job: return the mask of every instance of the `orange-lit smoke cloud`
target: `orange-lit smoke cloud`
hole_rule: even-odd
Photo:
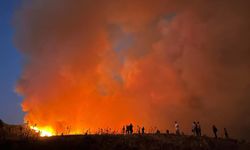
[[[79,133],[87,129],[95,130],[108,127],[119,130],[123,125],[131,122],[140,126],[144,125],[147,129],[156,126],[163,131],[167,129],[173,130],[172,124],[175,120],[179,121],[184,132],[190,132],[191,121],[199,120],[206,134],[210,134],[211,125],[215,124],[221,129],[226,126],[234,137],[247,137],[250,133],[249,102],[250,96],[249,92],[250,88],[250,48],[249,13],[247,1],[243,0],[235,1],[231,0],[211,1],[194,0],[190,1],[175,0],[78,0],[74,1],[66,0],[25,0],[15,16],[14,24],[16,29],[15,40],[16,46],[22,53],[25,59],[23,73],[17,85],[17,90],[24,98],[22,105],[23,109],[26,113],[25,120],[42,127],[49,126],[58,132],[63,132],[67,126],[71,126],[71,131]]]

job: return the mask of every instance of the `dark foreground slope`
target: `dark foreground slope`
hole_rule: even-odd
[[[142,136],[138,135],[89,135],[85,136],[62,136],[46,138],[42,138],[34,140],[30,139],[22,140],[0,140],[0,149],[2,150],[6,149],[21,150],[64,150],[68,149],[72,150],[77,149],[84,149],[95,150],[99,149],[104,150],[134,150],[139,149],[144,150],[154,150],[158,149],[175,150],[250,150],[249,144],[245,143],[240,143],[236,141],[232,140],[215,139],[209,138],[204,137],[200,138],[184,136],[166,135],[146,135]]]

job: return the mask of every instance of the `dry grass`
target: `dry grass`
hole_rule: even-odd
[[[164,135],[165,134],[155,135],[149,134],[147,135],[88,135],[60,136],[44,138],[34,139],[29,139],[9,140],[5,139],[0,141],[0,149],[25,150],[64,150],[68,149],[72,150],[76,149],[103,150],[155,150],[161,149],[172,150],[239,150],[250,150],[249,144],[245,143],[240,143],[235,140],[216,139],[205,137],[200,138],[196,137],[188,136]]]

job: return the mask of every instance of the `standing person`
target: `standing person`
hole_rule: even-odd
[[[215,138],[217,138],[217,132],[218,130],[214,124],[212,127]]]
[[[197,126],[196,122],[193,122],[192,127],[192,132],[195,137],[196,135]]]
[[[178,121],[175,121],[175,125],[176,135],[180,135],[180,128],[178,123],[176,122]]]
[[[166,134],[169,135],[170,134],[169,130],[166,130]]]
[[[229,137],[228,133],[226,128],[224,128],[224,134],[226,139],[230,138]]]
[[[144,135],[145,131],[144,125],[142,128],[142,135]]]
[[[126,125],[126,134],[129,134],[130,130],[130,126],[128,125]]]
[[[199,122],[197,122],[197,135],[200,136],[201,136],[201,127]]]
[[[130,134],[133,134],[133,127],[132,123],[131,122],[129,126],[130,132]]]

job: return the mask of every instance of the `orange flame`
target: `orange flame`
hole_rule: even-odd
[[[37,133],[39,133],[39,136],[44,137],[50,137],[54,135],[55,135],[53,129],[51,127],[47,127],[41,128],[35,126],[31,126],[29,127]]]

